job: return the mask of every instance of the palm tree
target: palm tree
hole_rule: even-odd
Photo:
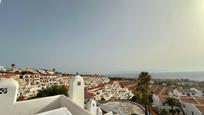
[[[167,104],[171,107],[172,115],[175,115],[175,109],[174,111],[175,107],[179,107],[182,111],[181,104],[178,99],[170,97],[168,97],[165,102]]]
[[[12,72],[14,70],[15,66],[15,64],[11,64],[11,66]]]
[[[68,91],[67,93],[68,90],[66,86],[64,85],[53,85],[44,89],[39,90],[36,96],[29,98],[30,99],[38,98],[43,97],[51,96],[63,94],[67,96],[68,96]]]
[[[152,93],[151,93],[150,89],[149,85],[150,87],[151,75],[150,76],[148,72],[147,72],[141,72],[139,75],[138,80],[137,78],[138,84],[136,90],[135,95],[137,95],[139,99],[139,102],[144,106],[145,110],[145,115],[148,115],[148,111],[150,111],[150,107],[152,102],[151,97],[152,97]]]

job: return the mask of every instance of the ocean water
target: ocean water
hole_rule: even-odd
[[[196,81],[204,81],[204,72],[164,72],[162,73],[148,73],[153,77],[151,78],[158,79],[188,79]],[[133,78],[133,79],[136,78],[138,75],[138,73],[132,74],[132,73],[130,74],[108,74],[108,76],[114,77],[118,77]]]

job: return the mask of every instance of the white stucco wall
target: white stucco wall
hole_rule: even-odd
[[[35,99],[24,101],[17,102],[13,107],[12,110],[8,110],[12,112],[11,114],[4,114],[7,115],[32,115],[40,113],[45,112],[56,109],[63,107],[66,107],[72,114],[73,115],[93,115],[86,110],[82,108],[73,102],[67,97],[63,95],[59,95],[55,96],[47,97],[43,98]]]
[[[63,107],[66,107],[72,114],[73,115],[92,115],[91,113],[84,109],[84,82],[82,77],[81,79],[80,75],[73,83],[73,85],[78,85],[76,84],[79,80],[81,82],[81,86],[79,87],[74,86],[73,89],[72,95],[73,99],[73,100],[63,95],[52,96],[48,97],[41,98],[29,100],[24,101],[16,102],[17,93],[18,89],[18,84],[15,80],[11,79],[1,80],[0,83],[0,88],[5,88],[6,88],[6,92],[4,95],[4,89],[3,90],[1,89],[0,90],[2,94],[0,94],[0,115],[32,115],[40,113],[45,112]],[[78,97],[77,98],[73,97],[74,96]],[[80,95],[81,96],[76,96],[78,95]],[[78,99],[80,100],[75,100]]]
[[[1,91],[0,98],[0,114],[4,115],[11,114],[11,111],[13,106],[16,101],[18,89],[19,85],[18,84],[15,80],[11,79],[7,79],[3,80],[0,80],[0,91],[1,89],[0,93]]]
[[[102,115],[102,110],[99,108],[97,108],[97,115]]]
[[[111,112],[109,112],[103,115],[113,115],[113,114],[112,110]]]
[[[153,99],[153,103],[156,108],[160,108],[159,107],[161,104],[158,96],[153,94],[152,99]]]
[[[66,109],[68,108],[63,107],[62,108],[56,109],[49,111],[37,114],[34,115],[72,115],[70,111],[68,110]]]
[[[195,115],[202,115],[202,114],[193,104],[189,103],[182,102],[184,103],[181,103],[185,105],[185,111],[186,115],[192,115],[192,111],[194,114]]]
[[[35,99],[24,101],[16,102],[18,103],[14,104],[13,111],[12,109],[13,114],[11,115],[31,115],[44,112],[51,110],[56,109],[61,107],[60,100],[60,95],[56,96],[54,96],[42,98]]]
[[[97,115],[97,108],[96,101],[92,99],[89,99],[88,103],[87,104],[87,109],[91,114],[96,115]]]
[[[77,104],[81,107],[84,108],[84,87],[85,87],[83,78],[81,76],[77,75],[78,76],[74,76],[74,77],[70,82],[69,96],[71,100]]]
[[[84,109],[79,106],[73,102],[67,97],[63,95],[62,95],[60,99],[61,99],[61,107],[65,107],[69,109],[68,110],[73,114],[71,115],[93,115],[91,113]]]

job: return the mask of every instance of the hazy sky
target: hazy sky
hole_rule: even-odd
[[[146,71],[195,71],[204,70],[204,0],[2,0],[0,6],[0,65],[6,66],[10,66],[11,63],[15,63],[19,67],[51,68],[55,68],[60,71],[73,72],[109,73],[109,72]]]

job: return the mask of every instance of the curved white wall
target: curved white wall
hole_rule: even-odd
[[[89,100],[87,104],[87,110],[94,115],[98,114],[97,113],[97,108],[96,101],[92,99],[89,99]]]
[[[84,87],[85,87],[83,78],[80,76],[78,75],[74,77],[70,82],[69,96],[71,100],[81,107],[84,108]]]
[[[6,79],[1,81],[0,79],[0,114],[5,115],[10,114],[11,111],[13,106],[16,101],[18,88],[19,86],[17,82],[13,79]]]

